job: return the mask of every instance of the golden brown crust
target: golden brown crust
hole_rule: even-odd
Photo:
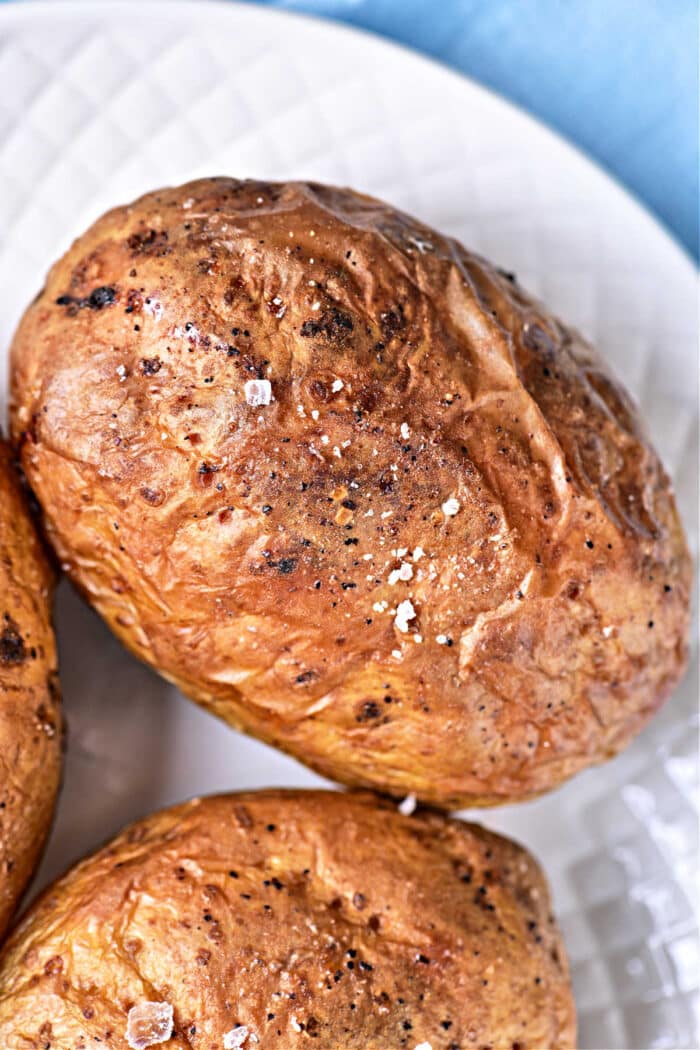
[[[242,1024],[260,1040],[245,1042],[245,1050],[314,1046],[319,1050],[400,1050],[428,1042],[433,1050],[550,1050],[573,1050],[575,1019],[564,948],[550,912],[547,886],[534,860],[514,843],[474,826],[421,810],[409,818],[368,794],[269,791],[196,800],[138,822],[48,890],[9,941],[0,964],[0,1045],[39,1050],[48,1040],[53,1050],[73,1050],[99,1039],[115,1050],[126,1050],[125,1030],[129,1009],[144,1001],[169,1003],[174,1009],[175,1033],[167,1047],[221,1050],[225,1033]]]
[[[35,868],[50,825],[60,777],[61,720],[56,669],[56,652],[50,617],[53,578],[18,484],[8,446],[0,439],[0,937]]]
[[[690,565],[668,478],[647,441],[629,399],[586,343],[485,261],[386,205],[343,189],[216,179],[152,194],[98,221],[51,271],[45,290],[27,312],[13,344],[14,436],[52,539],[70,575],[128,646],[209,709],[336,779],[448,805],[518,799],[538,793],[622,748],[669,694],[685,663]],[[247,404],[244,385],[251,379],[269,380],[273,401],[258,408]]]

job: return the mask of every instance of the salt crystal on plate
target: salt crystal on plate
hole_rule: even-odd
[[[256,379],[247,381],[244,387],[246,400],[247,404],[253,407],[270,405],[272,397],[271,381],[264,379],[260,380]]]
[[[144,1001],[133,1006],[129,1011],[127,1020],[126,1039],[129,1046],[133,1050],[145,1050],[149,1047],[166,1042],[171,1038],[173,1027],[173,1008],[171,1004],[166,1002],[158,1002]]]

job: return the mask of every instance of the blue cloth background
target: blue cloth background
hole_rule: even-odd
[[[256,0],[263,5],[316,14],[363,27],[418,49],[469,75],[525,108],[587,152],[648,206],[697,260],[698,250],[698,0]]]

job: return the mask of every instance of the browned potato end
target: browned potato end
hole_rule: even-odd
[[[60,776],[61,720],[54,639],[51,624],[52,575],[17,481],[9,447],[0,438],[0,938],[34,870],[49,829]]]

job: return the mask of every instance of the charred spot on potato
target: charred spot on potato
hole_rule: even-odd
[[[151,376],[157,374],[160,370],[162,366],[162,363],[159,357],[154,357],[152,358],[143,358],[140,362],[140,367],[142,374]]]
[[[3,616],[4,624],[0,637],[0,664],[7,666],[14,666],[21,665],[27,658],[27,650],[18,626],[8,612]]]
[[[168,232],[151,228],[147,230],[134,232],[126,239],[127,246],[132,254],[164,256],[170,253],[171,249],[168,244]]]
[[[303,338],[321,338],[329,342],[343,343],[347,340],[348,336],[354,329],[354,323],[351,315],[335,307],[324,310],[317,319],[311,318],[303,322],[300,333]]]
[[[285,557],[274,562],[272,561],[268,562],[269,566],[276,569],[280,574],[287,575],[293,573],[297,564],[297,560],[292,557]]]
[[[115,303],[117,296],[116,288],[109,286],[102,286],[95,288],[87,297],[77,297],[67,294],[59,296],[55,301],[56,305],[67,307],[69,314],[74,314],[85,308],[97,311],[101,310],[105,307]]]
[[[114,288],[109,286],[102,286],[93,290],[88,298],[88,304],[91,309],[99,310],[115,302],[116,292]]]
[[[314,400],[318,402],[325,403],[329,397],[329,391],[327,385],[322,381],[318,379],[314,379],[311,383],[309,389],[311,395]]]
[[[380,717],[381,713],[381,709],[375,701],[362,701],[359,706],[355,721],[361,723],[370,722]]]
[[[200,484],[205,487],[209,487],[212,483],[214,475],[219,472],[221,468],[217,465],[210,464],[202,462],[197,470],[198,479]]]
[[[400,303],[396,309],[390,309],[381,313],[379,319],[380,326],[383,338],[385,342],[390,342],[395,335],[404,328],[405,324],[404,309]]]

